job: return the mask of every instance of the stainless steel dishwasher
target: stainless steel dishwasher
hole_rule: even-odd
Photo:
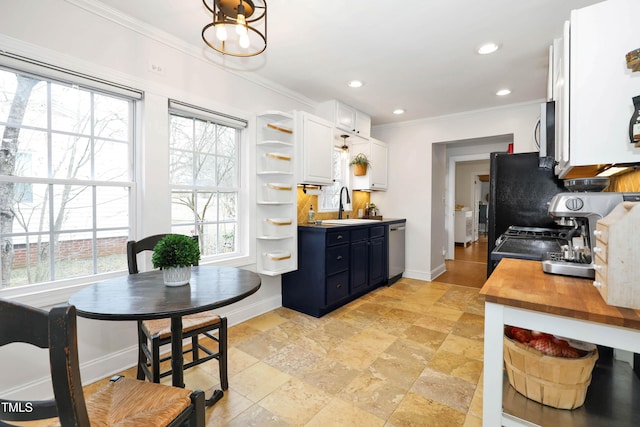
[[[389,285],[401,278],[405,268],[405,223],[389,223],[388,237],[388,283]]]

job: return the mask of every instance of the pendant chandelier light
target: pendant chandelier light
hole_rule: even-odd
[[[204,5],[212,15],[213,20],[202,29],[202,40],[211,48],[223,54],[240,57],[249,57],[261,54],[267,47],[267,7],[266,0],[202,0]]]

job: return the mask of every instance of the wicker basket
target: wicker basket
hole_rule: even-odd
[[[528,398],[548,406],[561,409],[574,409],[583,405],[591,378],[592,371],[598,356],[597,349],[580,358],[567,358],[548,356],[533,348],[504,336],[504,360],[510,385],[520,393]]]

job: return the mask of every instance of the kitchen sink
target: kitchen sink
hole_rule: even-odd
[[[322,220],[323,225],[324,224],[331,225],[356,225],[370,223],[380,222],[380,220],[372,219],[337,219],[335,220]]]

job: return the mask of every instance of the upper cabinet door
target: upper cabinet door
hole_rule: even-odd
[[[628,132],[630,119],[634,111],[632,97],[640,95],[640,74],[627,68],[625,55],[640,46],[640,26],[637,21],[640,14],[640,0],[610,0],[572,11],[570,23],[569,116],[569,140],[568,167],[599,164],[640,162],[640,149],[630,142]]]
[[[373,139],[370,140],[371,147],[372,167],[370,171],[371,175],[371,189],[378,190],[386,190],[388,183],[388,147],[386,143]]]
[[[337,102],[336,105],[336,127],[351,132],[355,132],[356,120],[356,110],[348,105]]]
[[[371,124],[371,117],[367,114],[352,107],[336,100],[331,100],[319,104],[316,110],[317,114],[333,122],[335,127],[351,135],[356,135],[366,139],[370,138]]]
[[[321,118],[317,117],[305,112],[297,112],[296,128],[296,145],[299,149],[301,154],[301,167],[299,183],[323,185],[332,184],[333,180],[332,172],[333,168],[333,124]]]
[[[383,191],[387,189],[388,185],[388,145],[384,142],[372,138],[367,141],[359,142],[352,144],[350,151],[351,158],[360,153],[366,155],[370,162],[370,166],[367,169],[367,173],[362,176],[353,176],[353,181],[352,188],[355,190],[378,190]]]

